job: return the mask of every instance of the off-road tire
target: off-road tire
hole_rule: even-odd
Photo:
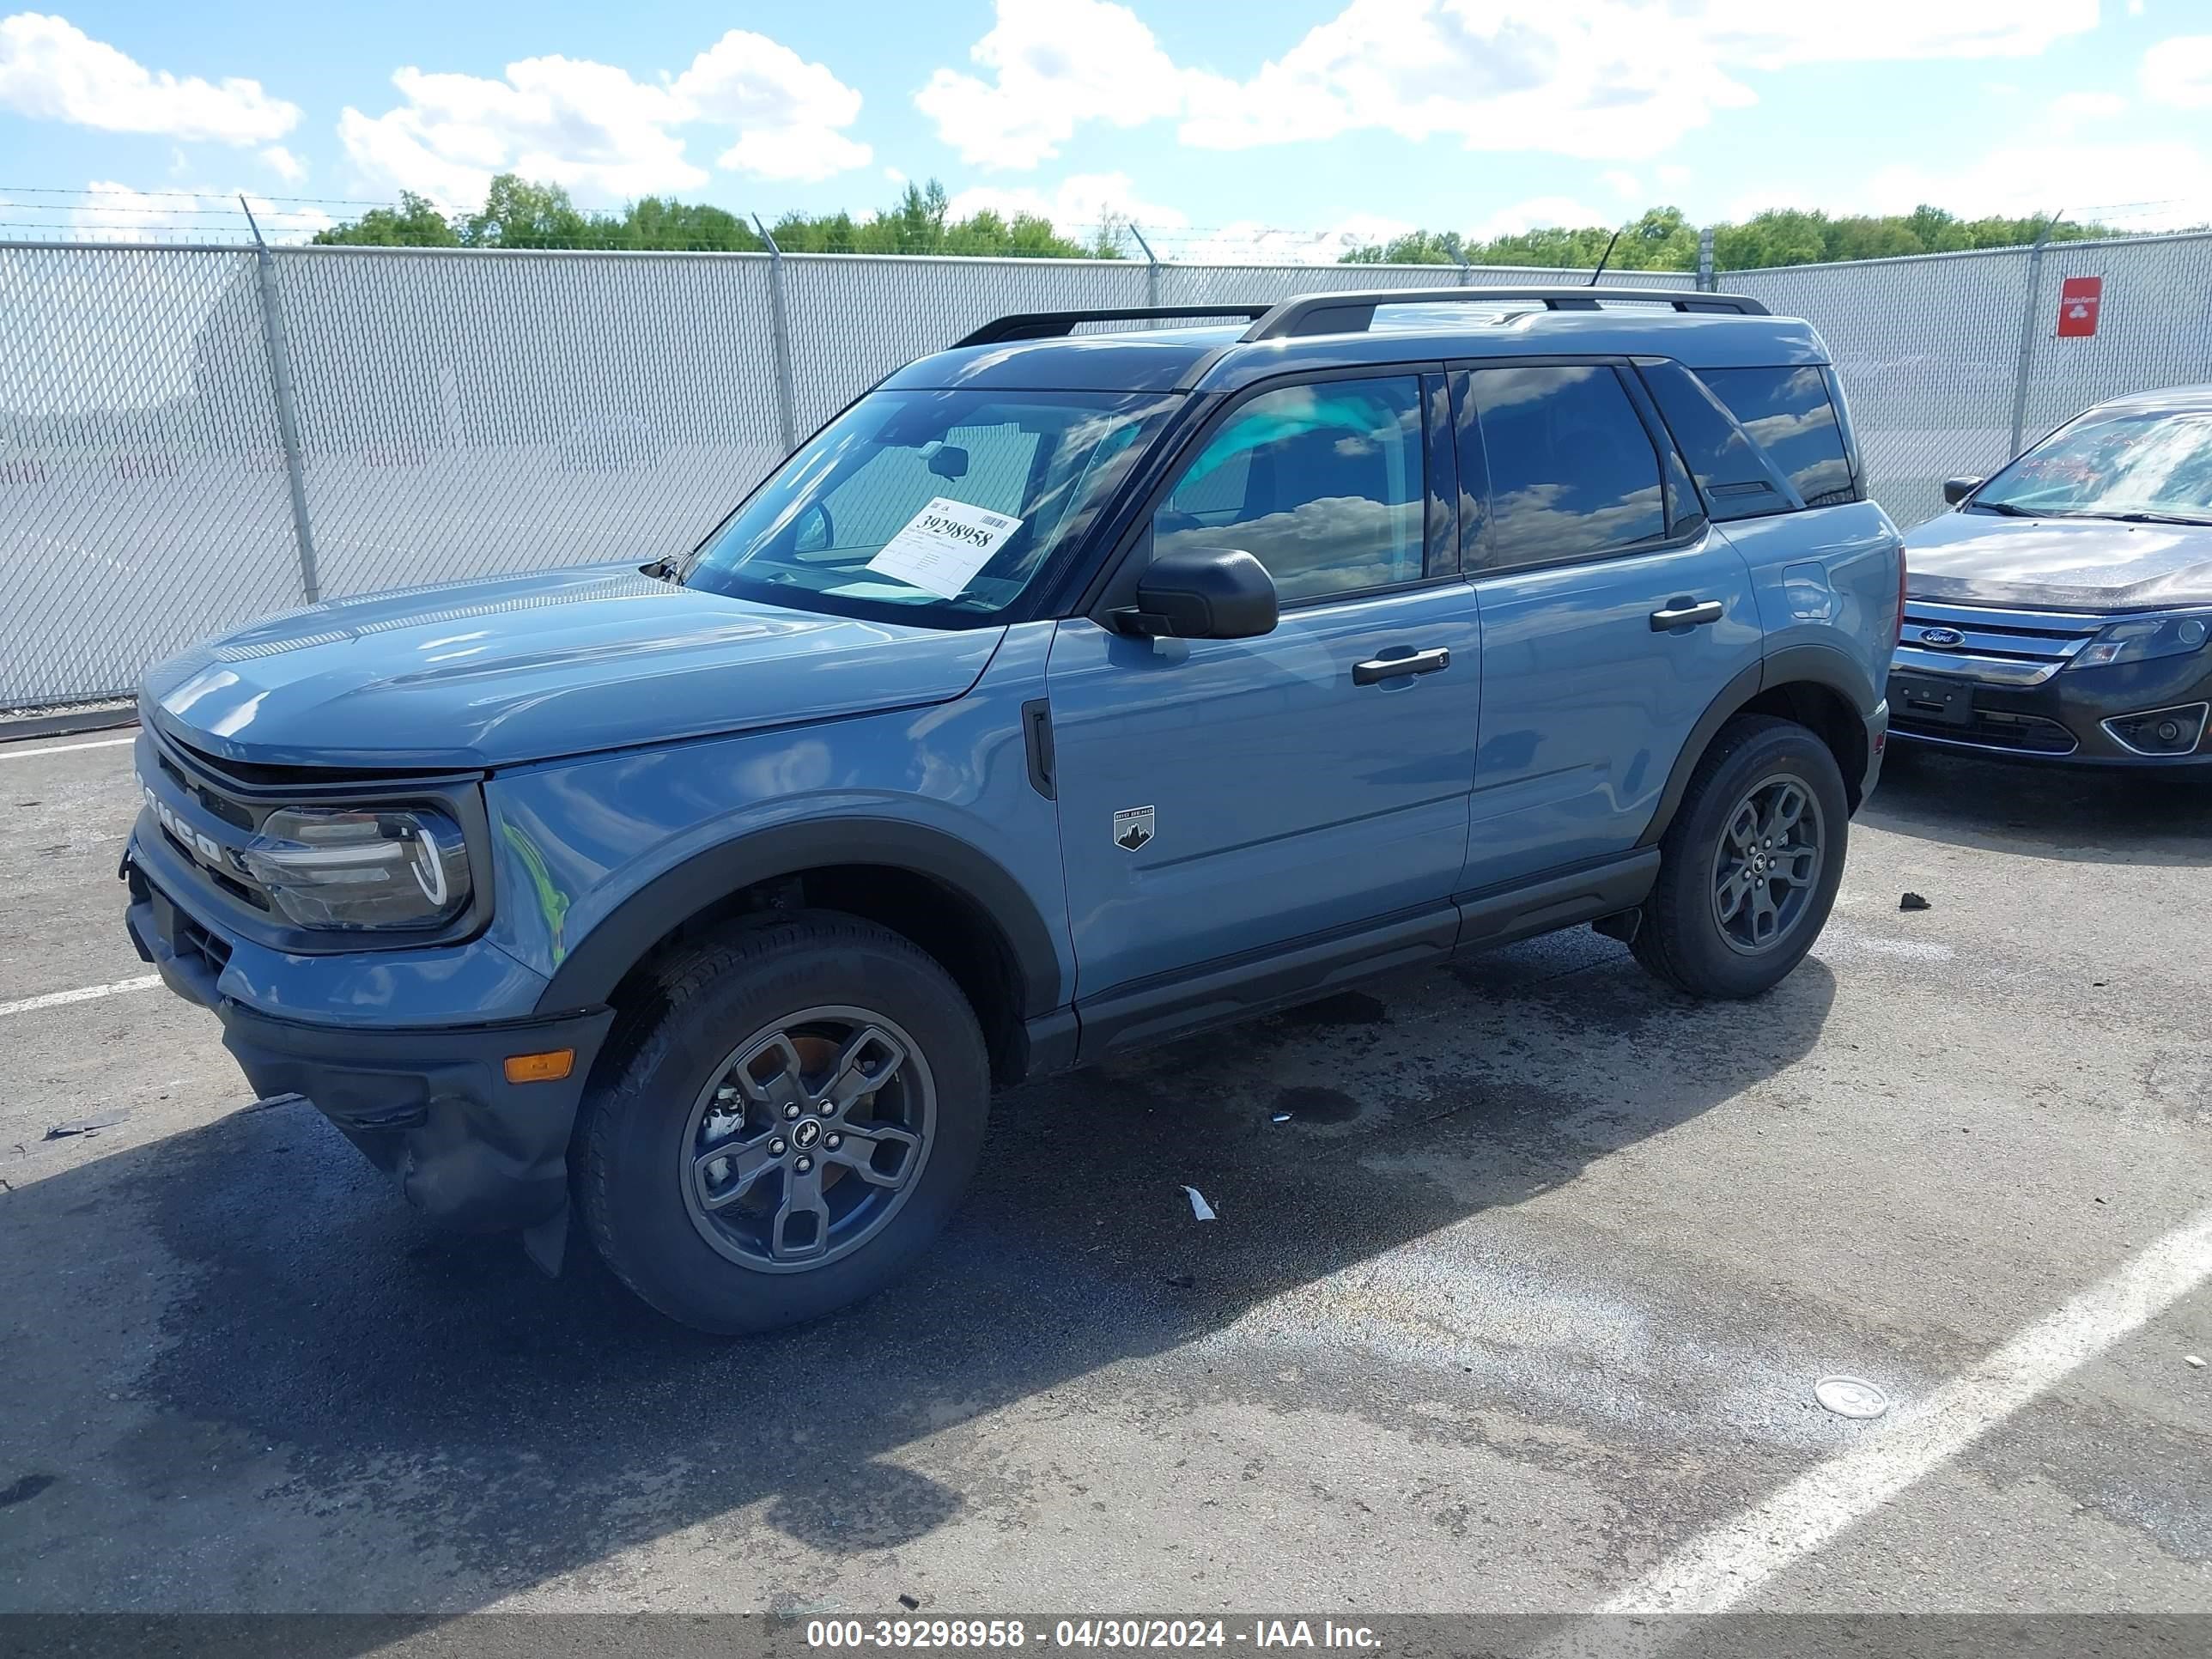
[[[617,1019],[580,1109],[574,1160],[577,1206],[586,1233],[617,1278],[669,1318],[713,1334],[755,1333],[820,1316],[872,1294],[898,1277],[940,1231],[969,1184],[980,1155],[990,1098],[987,1048],[974,1012],[949,974],[911,941],[882,927],[836,912],[800,912],[788,919],[739,926],[670,957]],[[695,1221],[684,1183],[700,1095],[745,1036],[799,1011],[842,1004],[872,1011],[902,1028],[923,1056],[934,1095],[933,1120],[913,1190],[878,1232],[842,1257],[794,1270],[750,1268],[711,1246]]]
[[[1660,842],[1661,867],[1631,945],[1634,957],[1654,976],[1694,997],[1738,1000],[1762,994],[1792,971],[1814,943],[1832,908],[1844,871],[1850,811],[1843,778],[1832,753],[1814,732],[1793,721],[1765,715],[1741,715],[1725,723],[1698,763],[1680,806]],[[1715,904],[1716,864],[1729,821],[1749,792],[1765,781],[1786,778],[1798,783],[1817,805],[1821,854],[1819,870],[1786,932],[1753,954],[1731,946]]]

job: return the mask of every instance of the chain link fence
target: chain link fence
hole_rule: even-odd
[[[1180,265],[1106,261],[281,247],[271,249],[0,245],[0,707],[34,706],[126,692],[147,665],[208,634],[312,599],[604,557],[644,560],[690,549],[782,453],[883,374],[999,315],[1024,310],[1261,303],[1315,289],[1587,281],[1588,272],[1426,266]],[[2212,380],[2212,237],[2185,235],[1727,274],[1718,283],[1816,324],[1837,355],[1878,497],[1902,525],[1936,511],[1944,477],[1988,471],[2012,453],[2015,420],[2028,441],[2089,402],[2155,386]],[[2055,337],[2062,277],[2101,275],[2104,312],[2091,338]],[[1687,287],[1686,273],[1618,272],[1608,285]]]
[[[2212,234],[2155,236],[1722,274],[1720,286],[1759,299],[1776,313],[1807,318],[1820,329],[1839,369],[1876,496],[1900,526],[1911,526],[1942,510],[1942,482],[1951,476],[1984,476],[2085,407],[2130,392],[2212,381]],[[2102,299],[2094,335],[2063,338],[2057,331],[2065,278],[2100,277]]]

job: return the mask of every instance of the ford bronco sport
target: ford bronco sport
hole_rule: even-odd
[[[433,1218],[520,1232],[534,1260],[557,1272],[574,1217],[619,1278],[666,1315],[712,1332],[745,1332],[818,1315],[882,1286],[942,1227],[977,1164],[992,1089],[1327,993],[1355,977],[1589,922],[1692,996],[1754,997],[1793,969],[1820,933],[1842,877],[1849,821],[1878,774],[1903,580],[1899,534],[1867,492],[1844,402],[1814,330],[1736,296],[1592,288],[1310,295],[1269,307],[1067,313],[1017,315],[890,375],[791,456],[685,558],[507,576],[324,604],[246,628],[149,672],[135,757],[145,801],[125,860],[130,935],[174,990],[210,1008],[254,1089],[304,1095]]]

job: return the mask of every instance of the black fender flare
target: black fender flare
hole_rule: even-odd
[[[1800,644],[1784,647],[1741,672],[1729,682],[1697,722],[1674,762],[1653,817],[1636,845],[1655,846],[1664,834],[1680,804],[1694,769],[1722,726],[1767,689],[1808,682],[1835,691],[1863,719],[1871,720],[1882,696],[1862,665],[1841,648],[1820,644]]]
[[[852,817],[782,823],[752,832],[702,851],[651,879],[593,927],[562,959],[537,1004],[542,1012],[601,1006],[646,953],[681,924],[716,901],[757,884],[826,866],[862,865],[896,868],[929,878],[991,919],[1014,969],[1026,1018],[1058,1006],[1062,974],[1051,930],[1036,904],[1018,880],[994,859],[946,832],[896,817]]]

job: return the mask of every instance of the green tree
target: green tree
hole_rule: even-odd
[[[461,240],[465,246],[491,247],[575,247],[588,245],[592,236],[586,217],[575,209],[567,191],[560,185],[536,184],[509,173],[494,178],[482,209],[462,222]]]
[[[454,228],[429,200],[410,191],[403,191],[398,208],[378,207],[358,220],[317,232],[311,240],[317,244],[402,246],[458,246],[460,240]]]
[[[1770,210],[1739,223],[1715,226],[1715,264],[1723,270],[2026,245],[2044,233],[2049,222],[2042,217],[2008,218],[2000,215],[1967,222],[1936,207],[1923,205],[1906,215],[1831,216],[1819,210]],[[1614,233],[1604,227],[1546,228],[1494,238],[1478,245],[1462,245],[1455,233],[1413,232],[1342,255],[1345,263],[1445,263],[1447,246],[1461,246],[1471,263],[1594,269]],[[1650,209],[1621,229],[1608,269],[1690,271],[1696,268],[1698,231],[1676,207]],[[2050,228],[2054,240],[2121,234],[2103,225],[2063,222]]]
[[[757,252],[766,246],[754,228],[739,216],[720,208],[647,196],[630,204],[620,219],[604,217],[592,221],[589,246],[641,250],[697,250],[723,252]]]
[[[422,198],[404,193],[399,208],[374,208],[357,220],[318,234],[318,242],[377,245],[753,252],[767,245],[745,219],[721,208],[656,197],[641,198],[615,214],[579,210],[565,189],[504,173],[493,180],[480,210],[450,222]],[[1121,258],[1127,222],[1109,218],[1088,244],[1063,235],[1042,216],[1018,212],[1011,219],[988,210],[954,222],[945,187],[933,179],[923,185],[908,184],[894,204],[872,217],[858,219],[849,213],[784,215],[772,229],[777,246],[787,252],[851,252]]]

